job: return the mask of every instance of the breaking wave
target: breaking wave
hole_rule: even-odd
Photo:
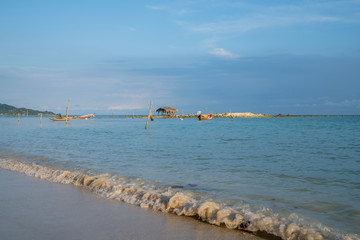
[[[289,239],[320,240],[324,239],[335,240],[351,240],[360,239],[355,235],[345,234],[335,231],[320,224],[315,224],[307,223],[295,214],[291,214],[286,217],[280,215],[266,208],[254,211],[250,209],[247,204],[234,208],[206,199],[200,198],[193,194],[174,187],[157,187],[139,182],[125,180],[122,178],[107,174],[99,175],[90,175],[77,171],[69,171],[51,168],[34,163],[28,163],[19,161],[15,159],[8,158],[6,159],[0,159],[0,167],[5,169],[22,173],[29,176],[53,182],[65,184],[70,184],[83,187],[105,198],[118,200],[144,208],[147,208],[162,212],[193,217],[205,222],[219,226],[223,225],[231,229],[239,229],[255,233],[264,233],[284,239]]]

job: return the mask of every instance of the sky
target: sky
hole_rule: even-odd
[[[134,1],[93,1],[1,0],[0,5],[0,103],[21,107],[65,113],[67,102],[71,98],[69,114],[95,113],[100,114],[146,114],[152,99],[154,108],[170,106],[185,114],[192,114],[199,110],[216,113],[233,112],[247,112],[269,114],[360,114],[360,0],[279,1],[257,0],[232,1],[228,0]]]

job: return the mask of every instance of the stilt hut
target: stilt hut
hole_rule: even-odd
[[[161,107],[156,110],[156,111],[158,114],[158,116],[161,112],[161,115],[175,115],[177,112],[177,110],[171,107]]]

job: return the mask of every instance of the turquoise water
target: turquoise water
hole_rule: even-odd
[[[313,227],[322,228],[342,236],[360,233],[360,117],[264,118],[214,119],[200,122],[195,119],[157,119],[148,125],[148,130],[144,130],[146,119],[98,117],[92,120],[71,120],[66,128],[65,122],[54,122],[44,118],[41,125],[38,117],[21,118],[19,124],[16,118],[0,117],[0,159],[9,157],[25,162],[33,162],[56,169],[79,171],[89,174],[101,174],[105,173],[125,179],[127,183],[147,185],[154,188],[173,188],[184,192],[191,191],[198,199],[215,202],[220,205],[234,209],[244,209],[244,205],[253,212],[262,211],[270,211],[272,215],[309,223]]]

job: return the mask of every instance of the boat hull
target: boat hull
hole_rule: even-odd
[[[199,115],[198,119],[201,121],[202,120],[209,120],[213,118],[213,116],[209,114],[205,115]]]
[[[67,117],[69,118],[53,118],[50,120],[55,121],[68,121],[72,118]]]
[[[86,119],[86,120],[92,117],[96,117],[95,116],[94,114],[87,114],[89,115],[77,116],[73,117],[73,119]]]

